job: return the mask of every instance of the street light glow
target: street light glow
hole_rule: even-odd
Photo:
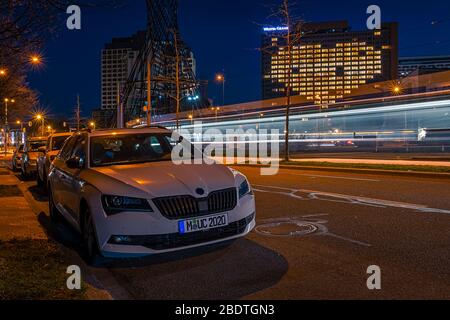
[[[30,62],[35,65],[37,65],[41,63],[42,58],[38,55],[32,55],[30,58]]]
[[[5,69],[0,69],[0,74],[1,76],[5,76],[6,74],[7,73]]]
[[[219,83],[220,82],[224,81],[225,78],[223,74],[218,74],[216,75],[216,79]]]

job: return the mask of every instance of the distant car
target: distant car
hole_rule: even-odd
[[[24,145],[19,145],[21,146],[17,147],[13,153],[11,163],[11,167],[13,171],[16,171],[21,168]]]
[[[137,257],[186,249],[228,241],[247,235],[255,226],[255,199],[247,178],[242,174],[221,164],[177,165],[172,161],[171,152],[179,140],[173,141],[171,130],[159,128],[113,130],[77,133],[68,139],[53,163],[48,178],[49,207],[52,220],[57,221],[61,216],[81,233],[87,257],[94,262],[98,256],[114,257]]]
[[[54,134],[49,137],[48,138],[45,146],[39,149],[40,153],[37,159],[37,172],[36,177],[38,186],[46,188],[47,184],[47,177],[50,170],[50,166],[53,161],[63,146],[68,137],[72,136],[72,133],[57,133],[59,134]]]
[[[21,169],[23,178],[28,178],[35,175],[37,172],[37,159],[40,152],[40,148],[46,145],[46,137],[37,137],[35,138],[30,138],[26,141],[23,152],[22,158]]]

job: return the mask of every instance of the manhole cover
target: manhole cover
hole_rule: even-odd
[[[283,220],[267,222],[260,225],[255,228],[256,232],[262,235],[280,237],[297,236],[305,236],[314,233],[320,229],[315,225],[311,222],[290,220]]]

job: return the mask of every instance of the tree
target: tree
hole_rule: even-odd
[[[303,21],[293,16],[293,6],[295,5],[288,0],[281,0],[282,2],[280,6],[275,9],[269,17],[276,17],[281,20],[281,24],[286,27],[285,44],[276,48],[286,52],[288,62],[287,75],[287,81],[285,91],[286,102],[285,119],[285,135],[284,133],[285,141],[284,160],[289,162],[290,156],[289,146],[290,124],[290,112],[291,108],[292,86],[293,50],[294,46],[298,45],[303,35],[302,30]],[[278,52],[273,52],[273,48],[261,48],[265,51],[270,51],[271,54],[278,54]]]
[[[66,10],[69,5],[77,5],[84,7],[118,6],[123,0],[105,0],[92,3],[88,1],[64,0],[1,0],[0,6],[0,100],[6,97],[17,100],[13,110],[19,116],[23,116],[25,112],[32,109],[38,103],[38,94],[30,89],[26,80],[26,75],[33,66],[30,62],[31,55],[38,55],[48,38],[56,35],[57,30],[65,27]]]

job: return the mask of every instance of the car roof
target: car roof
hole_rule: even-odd
[[[46,141],[47,139],[47,137],[33,137],[28,139],[29,142],[42,141]]]
[[[60,137],[69,137],[74,134],[71,132],[65,132],[63,133],[56,133],[51,135],[51,138]]]
[[[137,128],[115,129],[105,129],[97,130],[89,132],[89,136],[93,137],[97,137],[114,135],[118,135],[141,134],[149,133],[162,134],[168,134],[172,133],[172,131],[166,128],[162,127],[146,127],[144,128]]]

